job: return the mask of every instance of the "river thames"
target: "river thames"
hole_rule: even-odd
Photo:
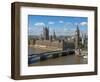
[[[78,56],[74,54],[70,54],[72,55],[63,56],[55,58],[51,58],[43,61],[36,62],[32,64],[29,64],[29,66],[41,66],[54,65],[68,65],[81,64],[87,64],[88,62],[87,63],[87,58],[83,58],[82,56]],[[29,46],[28,53],[29,54],[34,54],[38,53],[42,51],[43,53],[43,50],[42,49],[36,50],[38,49],[30,48]]]

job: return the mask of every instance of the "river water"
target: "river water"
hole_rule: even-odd
[[[77,56],[74,54],[71,55],[63,56],[57,58],[53,58],[42,61],[37,62],[33,64],[28,65],[31,66],[41,66],[54,65],[68,65],[81,64],[87,64],[88,63],[86,58],[85,60],[84,58],[80,56]],[[42,51],[43,53],[43,50],[39,50],[41,49],[37,50],[32,48],[29,48],[28,51],[29,56],[30,54],[34,54],[38,53]]]

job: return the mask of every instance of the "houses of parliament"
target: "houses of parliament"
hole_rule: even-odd
[[[61,37],[59,37],[57,36],[55,31],[54,30],[52,35],[50,35],[49,28],[47,27],[43,27],[43,33],[37,38],[32,38],[28,41],[29,43],[29,45],[33,45],[35,47],[44,49],[48,49],[49,51],[64,50],[71,49],[75,49],[80,48],[80,43],[83,44],[84,44],[88,41],[86,41],[86,36],[85,38],[83,37],[80,38],[80,31],[78,25],[76,28],[75,35],[73,36],[66,36],[68,35]]]

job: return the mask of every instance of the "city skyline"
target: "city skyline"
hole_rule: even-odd
[[[55,31],[55,32],[57,36],[61,35],[65,35],[63,36],[68,35],[74,35],[75,33],[75,32],[77,25],[78,25],[81,32],[82,33],[83,33],[87,34],[87,30],[88,28],[87,24],[88,22],[88,18],[86,17],[76,17],[62,16],[50,16],[36,15],[29,15],[28,18],[28,35],[41,35],[43,31],[43,27],[48,27],[50,32],[50,35],[52,35],[54,31]]]

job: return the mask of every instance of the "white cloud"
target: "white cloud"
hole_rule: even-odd
[[[37,26],[44,26],[46,25],[42,22],[38,22],[33,25]]]
[[[48,23],[48,24],[52,24],[56,23],[51,21],[49,22]]]
[[[59,21],[59,23],[65,23],[63,21]]]
[[[82,26],[86,26],[87,24],[87,22],[81,22],[80,25]]]

